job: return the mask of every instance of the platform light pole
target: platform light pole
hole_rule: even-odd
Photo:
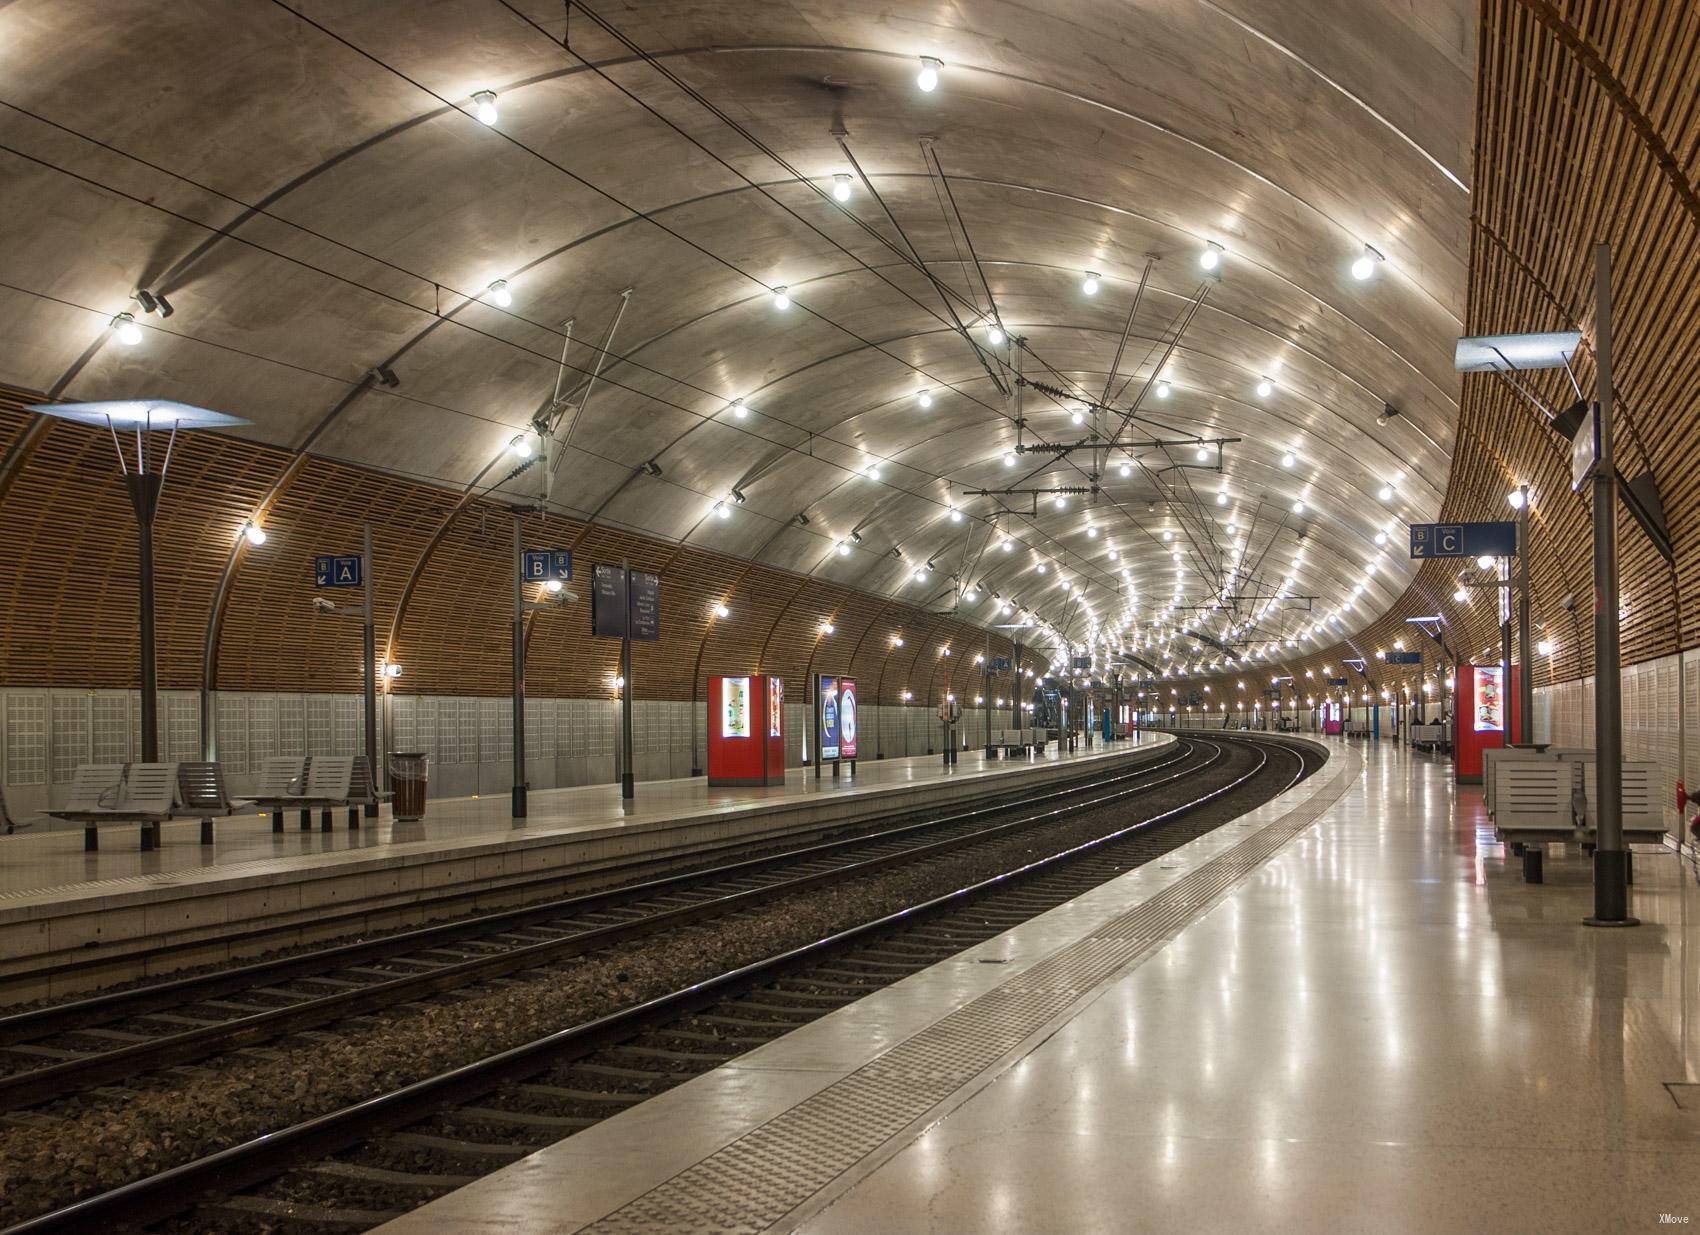
[[[179,431],[249,424],[241,418],[167,400],[134,399],[98,402],[34,405],[29,411],[109,431],[138,528],[138,619],[142,762],[159,762],[158,699],[155,618],[155,571],[153,547],[154,521]],[[166,447],[156,466],[147,446],[152,433],[169,431]],[[134,468],[130,467],[119,432],[134,435]]]
[[[1531,637],[1531,603],[1529,569],[1531,545],[1529,518],[1530,495],[1528,485],[1519,485],[1520,499],[1517,511],[1517,607],[1516,612],[1519,652],[1521,659],[1518,696],[1520,713],[1519,736],[1522,744],[1531,745],[1534,741],[1533,718],[1533,669],[1535,653]]]
[[[1596,396],[1594,410],[1597,453],[1592,476],[1592,506],[1595,600],[1596,851],[1594,857],[1594,913],[1583,921],[1590,926],[1634,926],[1640,923],[1627,912],[1627,860],[1622,827],[1621,658],[1616,530],[1617,496],[1613,432],[1611,253],[1609,245],[1600,243],[1594,249]]]
[[[526,647],[525,617],[528,613],[562,606],[577,597],[565,588],[557,576],[551,573],[544,585],[553,593],[548,601],[526,601],[524,594],[525,574],[523,540],[523,516],[533,511],[534,507],[516,506],[512,508],[513,613],[512,618],[512,746],[513,780],[511,794],[512,818],[523,819],[528,815],[528,785],[526,759],[525,689]]]

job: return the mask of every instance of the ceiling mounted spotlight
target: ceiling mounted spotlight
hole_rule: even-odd
[[[1391,483],[1384,483],[1378,491],[1378,499],[1384,502],[1389,501],[1393,498],[1395,492],[1394,487]]]
[[[1017,458],[1014,453],[1006,452],[1003,457],[1003,465],[1007,468],[1013,468],[1017,462]]]
[[[839,556],[846,557],[850,555],[851,549],[850,544],[843,542],[839,542],[837,546],[837,552]]]
[[[859,544],[863,543],[863,538],[859,532],[853,530],[850,535],[850,539],[852,543]]]
[[[1493,568],[1496,560],[1493,555],[1484,554],[1476,557],[1476,564],[1480,570],[1488,570]]]
[[[829,621],[822,621],[818,629],[822,635],[831,635],[836,632],[834,624]]]
[[[508,282],[503,279],[498,279],[490,284],[487,290],[489,300],[499,307],[505,308],[512,305],[512,295],[508,288]]]
[[[742,397],[733,401],[732,408],[735,418],[742,420],[746,418],[749,410],[745,401]]]
[[[773,288],[773,302],[776,309],[783,310],[788,309],[792,303],[788,293],[788,288],[786,284]]]
[[[716,502],[713,508],[714,513],[721,519],[729,519],[731,515],[731,508],[724,502]]]
[[[1273,394],[1275,388],[1273,382],[1267,377],[1261,378],[1256,387],[1256,393],[1261,397],[1266,398]]]
[[[1216,498],[1216,504],[1219,506],[1227,506],[1229,502],[1229,495],[1225,492],[1219,492]]]
[[[533,453],[531,443],[525,434],[518,434],[511,439],[508,446],[511,453],[518,459],[529,459]]]
[[[1291,510],[1295,514],[1300,514],[1304,513],[1306,506],[1305,502],[1301,499],[1296,499],[1292,504]]]
[[[1075,425],[1080,425],[1084,423],[1085,419],[1085,411],[1079,407],[1072,409],[1070,416],[1071,423]]]
[[[1087,529],[1087,535],[1089,539],[1096,539],[1099,534],[1098,528],[1095,526],[1089,526]]]
[[[1172,542],[1174,539],[1174,532],[1171,530],[1165,530],[1163,534],[1163,538],[1165,542]]]
[[[1005,553],[1009,553],[1013,551],[1014,543],[1012,539],[1005,539],[1000,546],[1001,551]]]
[[[1059,510],[1066,509],[1067,504],[1066,497],[1062,494],[1057,494],[1054,498],[1054,506]]]
[[[1211,240],[1199,256],[1199,264],[1205,271],[1213,271],[1218,269],[1222,255],[1225,251],[1222,245]]]
[[[917,392],[917,401],[920,407],[924,409],[930,408],[933,404],[934,400],[929,390],[922,389]]]
[[[479,121],[488,126],[496,125],[498,118],[498,113],[496,105],[498,96],[494,91],[482,90],[472,94],[471,99],[474,104],[474,114]]]
[[[1118,467],[1119,475],[1124,478],[1131,476],[1132,472],[1132,466],[1130,462],[1124,461]]]
[[[872,480],[878,480],[880,474],[878,464],[870,462],[864,469],[864,473],[866,477]]]
[[[729,617],[730,611],[729,607],[723,603],[715,604],[713,611],[716,617],[723,619]]]
[[[832,196],[839,202],[847,202],[852,194],[852,177],[847,173],[838,173],[833,176]]]
[[[1521,510],[1525,504],[1525,492],[1520,488],[1510,492],[1507,497],[1508,503],[1513,510]]]
[[[119,342],[127,346],[135,346],[143,340],[143,331],[136,323],[133,314],[125,312],[117,315],[110,321],[110,328],[114,333]]]
[[[1296,453],[1290,450],[1283,454],[1281,461],[1281,466],[1286,469],[1291,469],[1295,467],[1297,460]]]
[[[1371,246],[1366,244],[1363,253],[1352,263],[1351,272],[1354,278],[1359,281],[1366,281],[1374,276],[1379,266],[1384,260],[1383,255]]]
[[[1210,456],[1210,452],[1207,445],[1200,443],[1196,449],[1195,454],[1196,460],[1201,463],[1209,461]]]
[[[1088,296],[1095,296],[1100,289],[1100,276],[1095,272],[1087,271],[1082,286],[1083,293]]]
[[[987,325],[987,339],[991,346],[999,346],[1003,344],[1006,336],[997,322],[993,322]]]
[[[960,509],[952,507],[949,513],[950,521],[954,523],[960,523],[963,519],[963,515]]]
[[[939,81],[939,71],[943,66],[941,61],[935,57],[922,56],[920,60],[921,68],[916,77],[916,86],[923,92],[931,92],[935,90]]]
[[[1156,386],[1156,394],[1159,399],[1166,399],[1170,397],[1171,391],[1171,384],[1167,381],[1159,381]]]
[[[133,294],[133,298],[146,314],[157,314],[163,318],[169,318],[174,312],[174,308],[163,293],[153,293],[146,289],[137,289]]]
[[[1388,533],[1384,530],[1380,530],[1375,534],[1374,541],[1379,546],[1385,546],[1389,540]]]
[[[250,521],[242,529],[243,535],[249,544],[257,547],[265,544],[268,538],[267,534],[261,526],[254,522]]]

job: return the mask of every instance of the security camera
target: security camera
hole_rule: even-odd
[[[330,613],[335,611],[335,603],[327,597],[315,597],[313,601],[313,605],[316,610],[323,613]]]

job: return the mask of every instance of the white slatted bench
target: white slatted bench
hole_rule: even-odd
[[[140,849],[145,852],[156,848],[159,841],[159,824],[170,817],[176,794],[176,764],[164,763],[79,765],[65,808],[47,812],[54,817],[84,824],[84,850],[89,852],[98,851],[98,826],[103,823],[130,822],[141,823]]]
[[[1490,817],[1495,817],[1496,783],[1495,769],[1503,762],[1509,760],[1537,760],[1550,758],[1546,754],[1533,748],[1513,747],[1488,748],[1483,751],[1483,798],[1485,807]]]
[[[1663,805],[1663,770],[1657,762],[1625,762],[1622,766],[1621,819],[1624,844],[1663,845],[1667,831]],[[1597,764],[1594,758],[1571,761],[1581,769],[1581,784],[1573,796],[1576,823],[1581,831],[1581,841],[1589,850],[1597,845],[1597,828],[1595,814]],[[1632,863],[1626,850],[1626,875],[1632,882]]]
[[[272,832],[283,831],[283,812],[288,809],[299,809],[301,831],[310,831],[312,810],[319,809],[321,816],[321,832],[332,830],[332,810],[347,808],[349,828],[358,829],[361,806],[376,803],[377,797],[368,761],[362,756],[312,756],[305,759],[276,758],[266,760],[262,767],[255,803],[272,814]]]
[[[179,764],[177,770],[178,786],[176,816],[199,817],[201,822],[200,844],[213,845],[213,818],[230,816],[238,807],[238,803],[230,798],[226,789],[221,765],[216,762],[185,762]]]
[[[1437,751],[1450,745],[1447,726],[1439,723],[1415,723],[1410,728],[1410,741],[1412,745],[1424,747],[1432,751]]]
[[[1545,844],[1552,841],[1572,841],[1577,839],[1572,810],[1572,771],[1566,764],[1527,752],[1532,758],[1501,758],[1492,764],[1495,809],[1494,814],[1496,836],[1523,857],[1523,875],[1526,883],[1543,883],[1542,864]]]
[[[5,798],[3,786],[0,786],[0,826],[3,826],[4,833],[8,835],[12,834],[19,830],[31,826],[28,821],[20,820],[13,816]]]

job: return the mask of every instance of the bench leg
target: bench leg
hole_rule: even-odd
[[[347,825],[349,830],[359,830],[360,826],[360,808],[355,806],[348,807],[348,823]]]
[[[304,832],[312,830],[312,813],[310,809],[302,809],[299,813],[299,830]]]
[[[1626,884],[1633,884],[1633,852],[1626,847],[1624,851],[1624,862],[1625,880]]]
[[[214,841],[214,826],[212,818],[202,818],[201,823],[200,834],[200,845],[212,845]]]
[[[151,824],[145,822],[140,825],[139,848],[141,852],[147,852],[155,849],[155,837]]]
[[[284,830],[284,811],[280,808],[276,808],[271,811],[272,829],[273,833],[282,833]]]
[[[1544,882],[1543,878],[1542,861],[1545,845],[1533,844],[1525,847],[1523,857],[1523,872],[1525,883],[1540,884]]]
[[[98,830],[96,826],[86,824],[84,830],[84,852],[98,852]]]
[[[330,833],[333,829],[333,813],[331,809],[327,807],[321,809],[320,826],[321,832]]]

